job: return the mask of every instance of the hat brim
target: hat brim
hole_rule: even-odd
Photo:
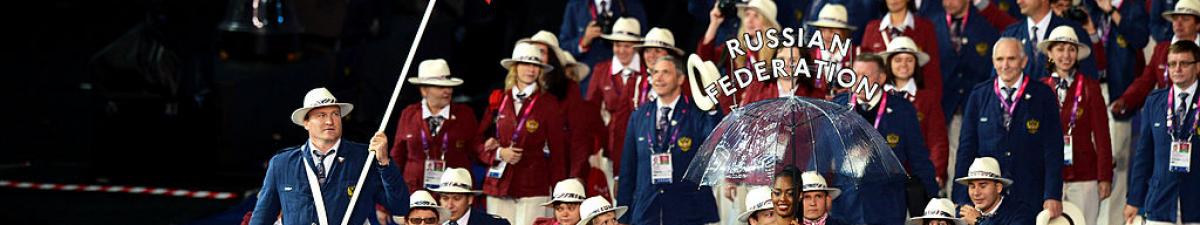
[[[757,212],[764,210],[774,210],[773,205],[772,207],[755,209],[748,210],[739,214],[737,220],[743,223],[747,223],[750,216]]]
[[[1176,15],[1190,15],[1198,17],[1200,17],[1200,14],[1191,12],[1184,12],[1176,11],[1172,10],[1172,11],[1163,12],[1161,15],[1168,21],[1173,21],[1173,16]]]
[[[590,215],[586,217],[581,219],[576,225],[586,225],[593,219],[597,216],[604,213],[615,211],[616,213],[616,218],[620,218],[627,210],[627,206],[617,206],[610,210],[601,212],[593,215]]]
[[[904,50],[902,51],[888,51],[881,54],[882,57],[890,61],[890,57],[895,54],[902,53],[914,54],[917,58],[919,66],[923,66],[927,64],[930,59],[929,55],[923,52]]]
[[[339,106],[341,110],[341,115],[347,115],[353,110],[354,106],[349,103],[327,103],[325,104],[320,104],[315,106],[309,107],[305,107],[294,110],[291,115],[291,119],[293,123],[300,126],[304,126],[304,118],[309,111],[313,109],[318,108],[329,106]]]
[[[967,181],[968,182],[974,180],[991,180],[998,181],[1005,185],[1006,186],[1010,186],[1014,182],[1010,179],[1004,178],[980,177],[981,176],[967,176],[969,177],[964,177],[955,179],[954,181],[959,184],[968,185]]]
[[[542,73],[546,73],[554,69],[554,67],[537,61],[523,60],[507,59],[503,59],[500,63],[503,68],[509,69],[517,63],[524,63],[536,65],[542,67]]]
[[[581,203],[585,200],[571,199],[552,199],[551,201],[540,204],[542,205],[540,206],[551,207],[556,203]]]
[[[947,220],[951,222],[956,225],[965,225],[964,221],[958,218],[946,217],[939,217],[935,216],[933,217],[925,216],[920,217],[915,217],[908,219],[905,223],[905,225],[924,225],[926,220],[935,219]]]
[[[431,86],[450,87],[455,87],[460,85],[464,82],[462,79],[456,78],[443,79],[439,78],[422,78],[419,77],[415,78],[408,78],[407,81],[415,85]]]
[[[660,48],[667,49],[673,52],[677,55],[681,56],[685,53],[684,52],[683,50],[675,47],[668,46],[652,45],[651,45],[640,44],[632,46],[635,50],[640,51],[645,48]]]
[[[478,195],[482,193],[482,191],[475,190],[471,190],[459,188],[449,188],[437,187],[439,188],[430,189],[427,191],[438,193],[464,194],[469,194]]]
[[[825,191],[830,198],[836,199],[841,194],[841,190],[837,188],[826,187],[828,188],[821,188],[803,189],[800,193],[815,191]]]
[[[1036,225],[1067,225],[1086,224],[1084,215],[1078,207],[1069,202],[1062,202],[1062,216],[1055,218],[1050,218],[1050,212],[1046,210],[1043,210],[1036,215]]]
[[[632,42],[641,42],[643,41],[642,37],[622,34],[604,34],[600,36],[602,37],[601,38],[611,41]]]
[[[853,26],[843,23],[825,20],[817,20],[819,21],[809,22],[807,23],[808,25],[817,27],[834,28],[843,29],[847,29],[852,31],[858,29],[854,26]],[[842,38],[846,38],[848,37],[844,37]]]
[[[1038,50],[1047,55],[1051,54],[1049,48],[1051,44],[1058,43],[1069,43],[1075,45],[1077,48],[1077,60],[1082,60],[1087,58],[1091,54],[1090,46],[1084,45],[1080,43],[1075,42],[1046,40],[1039,43],[1036,46]]]

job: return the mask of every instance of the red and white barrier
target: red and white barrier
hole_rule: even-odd
[[[156,187],[130,186],[118,185],[94,185],[72,184],[39,183],[35,182],[24,182],[5,180],[0,180],[0,188],[31,189],[36,190],[59,191],[96,192],[121,193],[135,194],[154,195],[177,197],[224,200],[237,197],[236,193],[228,192],[221,192],[197,190],[176,189]]]

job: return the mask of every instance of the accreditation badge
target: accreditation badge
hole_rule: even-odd
[[[540,124],[535,120],[531,119],[527,121],[526,120],[525,127],[527,132],[532,133],[533,133],[538,130]]]
[[[1073,145],[1072,136],[1068,135],[1064,135],[1063,138],[1063,147],[1064,165],[1072,165],[1073,163]]]
[[[440,180],[445,170],[446,166],[445,161],[441,160],[427,159],[424,165],[424,187],[427,189],[435,189],[439,188]]]
[[[900,140],[900,138],[897,134],[893,133],[889,133],[886,137],[887,144],[892,148],[895,148]]]
[[[1040,126],[1040,122],[1035,119],[1031,119],[1026,121],[1027,131],[1031,134],[1036,134]]]
[[[693,142],[691,138],[687,137],[681,137],[677,142],[677,147],[678,145],[682,152],[686,152],[689,151],[692,146]]]
[[[658,153],[650,155],[651,166],[652,184],[668,184],[672,183],[673,179],[672,156],[668,151],[663,153]]]
[[[1185,173],[1190,172],[1191,146],[1191,142],[1181,141],[1173,141],[1171,146],[1169,167],[1170,171],[1175,172]]]

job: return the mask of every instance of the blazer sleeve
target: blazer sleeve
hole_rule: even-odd
[[[1131,165],[1129,171],[1129,184],[1128,182],[1129,191],[1126,197],[1127,204],[1136,207],[1143,207],[1148,190],[1149,181],[1155,161],[1153,153],[1155,146],[1152,124],[1157,121],[1154,117],[1160,116],[1154,114],[1148,107],[1142,109],[1139,115],[1143,118],[1139,128],[1141,134],[1136,142]],[[1153,96],[1147,101],[1154,102]]]
[[[957,151],[957,161],[955,170],[956,178],[965,177],[970,165],[978,155],[978,135],[977,131],[978,127],[977,121],[980,116],[980,100],[979,95],[972,92],[964,108],[963,121],[960,133],[959,147]],[[955,183],[953,189],[953,198],[954,202],[961,205],[970,203],[965,185]]]
[[[392,162],[385,166],[380,166],[376,165],[371,168],[377,170],[379,178],[381,182],[381,192],[375,193],[375,202],[382,205],[393,215],[407,215],[409,208],[409,193],[408,188],[400,171],[397,167],[397,162]]]
[[[936,196],[940,186],[934,179],[936,174],[932,163],[929,156],[929,151],[924,140],[920,125],[917,121],[915,113],[906,115],[902,122],[906,130],[917,132],[906,132],[908,137],[905,139],[910,140],[905,148],[908,151],[906,160],[911,171],[915,173],[925,187],[926,194],[930,197]],[[932,116],[926,116],[926,118],[937,117],[936,114]],[[911,108],[910,112],[915,112],[915,108]],[[912,106],[903,106],[907,108]]]
[[[1042,88],[1044,91],[1044,97],[1037,101],[1038,107],[1033,109],[1055,109],[1053,110],[1033,110],[1039,117],[1041,127],[1037,133],[1038,137],[1043,144],[1044,174],[1044,200],[1062,200],[1062,189],[1063,181],[1062,177],[1063,157],[1063,133],[1059,109],[1055,95],[1047,88]]]
[[[627,131],[624,141],[625,150],[621,156],[621,167],[619,174],[617,197],[616,202],[621,206],[626,206],[629,208],[635,208],[633,198],[634,197],[638,180],[638,160],[637,133],[637,128],[641,117],[631,117],[628,121]],[[624,224],[630,224],[632,216],[629,214],[625,214],[618,219],[619,223]]]
[[[1092,136],[1096,152],[1096,168],[1099,181],[1107,181],[1111,182],[1113,179],[1113,162],[1110,133],[1108,122],[1107,112],[1100,88],[1096,81],[1088,82],[1089,87],[1084,88],[1090,92],[1085,94],[1089,97],[1086,113],[1092,113],[1090,122],[1093,127],[1093,132]]]
[[[279,170],[276,160],[277,156],[270,161],[263,183],[263,185],[258,194],[258,198],[250,220],[249,224],[254,225],[269,225],[274,223],[280,214],[281,206],[278,192],[276,192],[276,183],[274,174],[280,174]]]

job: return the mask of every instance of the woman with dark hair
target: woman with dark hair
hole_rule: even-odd
[[[885,70],[887,75],[884,90],[901,97],[911,102],[917,111],[917,117],[924,140],[929,152],[930,160],[934,165],[937,183],[941,184],[947,177],[948,154],[949,149],[947,128],[941,103],[942,95],[941,87],[924,81],[931,78],[930,74],[924,73],[921,67],[926,67],[931,58],[908,37],[900,37],[892,40],[887,52],[883,53],[887,65]]]
[[[800,207],[795,207],[799,201],[801,178],[799,169],[792,165],[786,165],[774,174],[771,189],[772,202],[775,207],[775,213],[780,219],[780,223],[788,223],[794,221],[798,221],[797,214],[801,212]]]
[[[891,43],[902,37],[910,38],[919,49],[930,49],[935,51],[926,52],[928,64],[921,67],[921,74],[925,76],[921,84],[937,88],[934,92],[941,93],[942,80],[940,62],[939,49],[934,25],[930,20],[919,16],[914,13],[914,0],[886,0],[886,5],[888,12],[883,18],[869,22],[863,33],[861,45],[863,53],[875,53],[889,51]]]
[[[1079,70],[1079,62],[1090,54],[1089,46],[1081,44],[1068,26],[1061,26],[1051,30],[1050,37],[1037,45],[1038,50],[1050,58],[1048,65],[1051,75],[1040,80],[1053,89],[1057,95],[1063,129],[1064,158],[1063,175],[1063,200],[1080,206],[1089,224],[1095,224],[1099,213],[1099,205],[1101,200],[1108,197],[1111,193],[1113,170],[1109,128],[1105,101],[1102,95],[1099,82],[1083,75]]]

